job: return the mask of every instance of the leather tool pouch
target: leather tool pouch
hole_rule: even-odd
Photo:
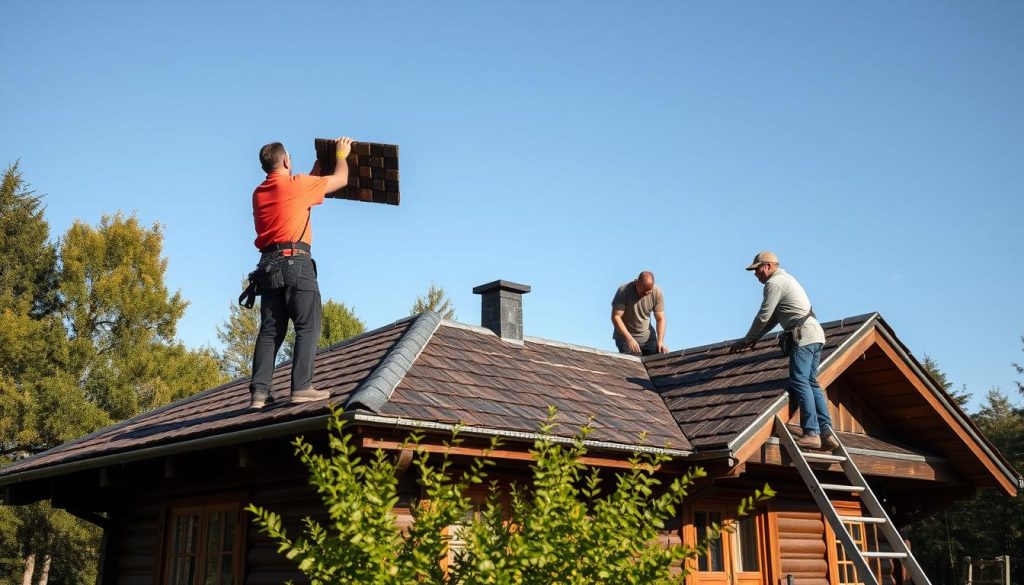
[[[778,338],[778,342],[780,350],[783,356],[789,356],[792,352],[796,342],[792,331],[783,331]]]
[[[276,257],[260,262],[254,274],[257,294],[261,294],[266,291],[285,287],[284,269],[283,268],[286,257]]]

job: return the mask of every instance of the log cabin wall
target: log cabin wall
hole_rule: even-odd
[[[812,501],[783,500],[775,503],[773,516],[778,538],[779,570],[779,578],[785,581],[786,575],[793,575],[797,585],[829,585],[829,557],[827,548],[825,522],[820,512]]]

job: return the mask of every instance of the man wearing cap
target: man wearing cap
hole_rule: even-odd
[[[296,403],[328,399],[330,392],[315,389],[311,386],[315,351],[321,332],[322,308],[315,263],[311,256],[311,207],[323,203],[326,194],[342,188],[348,183],[348,166],[345,160],[351,149],[351,139],[342,136],[336,143],[336,165],[333,175],[319,177],[319,164],[315,163],[310,175],[292,175],[292,162],[288,153],[279,141],[261,147],[259,159],[267,178],[255,189],[252,198],[253,213],[256,234],[255,245],[262,254],[254,276],[258,292],[261,296],[261,323],[254,350],[252,371],[250,408],[259,409],[271,402],[271,383],[277,353],[285,338],[290,319],[296,332],[292,366],[290,401]]]
[[[664,301],[661,289],[655,285],[654,276],[650,271],[644,271],[633,281],[625,283],[618,288],[613,298],[611,319],[614,327],[613,337],[620,353],[629,353],[635,355],[649,355],[668,352],[668,348],[664,343],[666,324],[664,310]],[[657,332],[650,322],[650,317],[653,312],[657,323]]]
[[[825,338],[823,329],[816,319],[807,294],[795,278],[779,267],[778,257],[773,252],[765,251],[756,255],[746,270],[751,271],[764,286],[762,304],[746,336],[732,344],[729,352],[737,352],[750,347],[763,335],[779,324],[788,333],[792,333],[794,343],[789,358],[789,377],[791,390],[795,396],[800,413],[800,423],[803,433],[796,442],[801,446],[816,449],[824,447],[830,450],[839,445],[831,431],[832,423],[824,394],[817,381],[816,375]]]

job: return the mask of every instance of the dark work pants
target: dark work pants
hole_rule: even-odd
[[[277,353],[286,336],[289,319],[293,322],[296,334],[291,377],[291,391],[310,388],[313,374],[313,363],[321,331],[322,307],[314,261],[308,255],[297,255],[276,260],[282,264],[285,286],[261,292],[261,324],[254,351],[251,390],[269,393]]]

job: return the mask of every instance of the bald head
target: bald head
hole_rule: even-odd
[[[636,289],[639,297],[643,297],[650,293],[653,289],[655,284],[655,279],[653,273],[649,271],[643,271],[638,276],[636,280]]]

